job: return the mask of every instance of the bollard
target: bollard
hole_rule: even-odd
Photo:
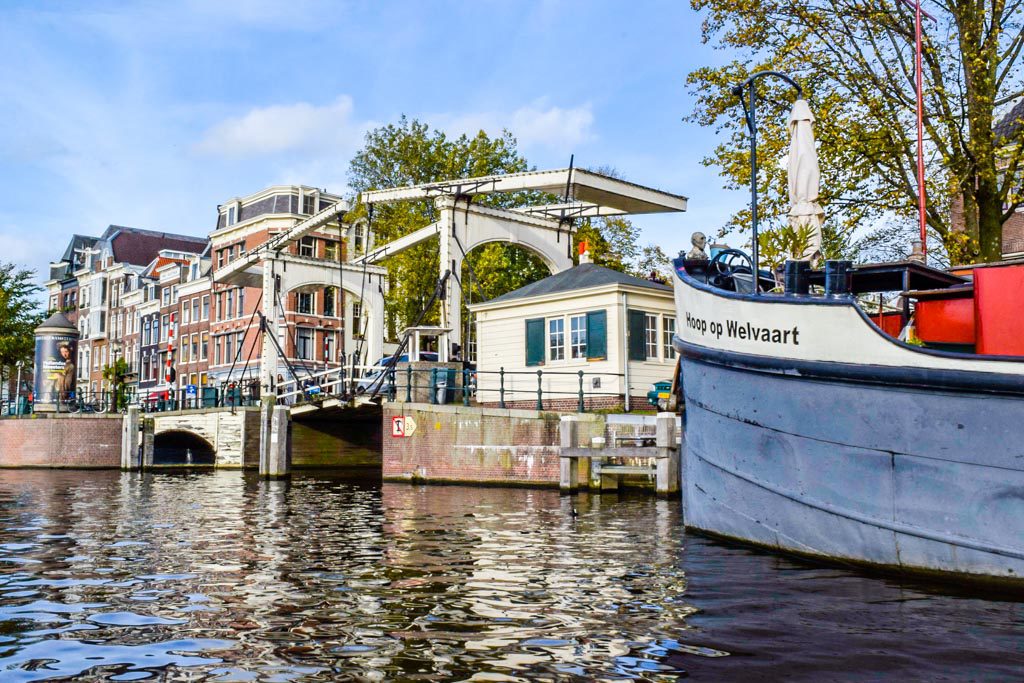
[[[130,405],[122,421],[122,435],[121,468],[124,472],[138,469],[139,463],[138,457],[140,442],[140,411],[138,405]]]
[[[412,382],[413,372],[411,364],[407,366],[407,377],[406,398],[406,402],[411,402],[412,400],[411,389],[412,391]]]
[[[505,370],[502,366],[499,371],[499,407],[502,409],[506,408],[504,396],[505,396],[504,381]]]
[[[469,368],[463,368],[462,373],[463,401],[463,405],[467,408],[470,404],[470,399],[469,386],[470,372]]]
[[[542,377],[543,371],[541,370],[536,370],[538,383],[537,388],[537,395],[536,410],[541,411],[543,410],[543,399],[542,401],[543,393]]]
[[[430,397],[430,404],[438,404],[437,395],[437,368],[431,368],[429,389]]]
[[[581,369],[579,372],[578,370],[579,382],[578,401],[577,412],[581,413],[585,412],[584,399],[584,373]]]
[[[274,406],[272,412],[269,445],[265,453],[261,453],[260,470],[260,475],[265,478],[284,478],[290,476],[291,456],[289,445],[289,425],[290,409],[286,406]]]

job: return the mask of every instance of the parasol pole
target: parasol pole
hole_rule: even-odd
[[[802,89],[798,83],[788,75],[775,71],[760,71],[750,76],[747,80],[731,89],[732,94],[738,96],[744,109],[745,119],[750,135],[751,183],[751,219],[753,236],[752,240],[753,294],[757,295],[759,291],[759,253],[758,230],[757,182],[757,157],[756,94],[755,83],[757,79],[768,76],[774,76],[780,78],[793,87],[796,91],[798,99],[802,97]],[[744,96],[744,89],[748,90],[749,106]]]
[[[926,260],[927,252],[927,241],[926,196],[923,139],[924,135],[923,122],[923,79],[922,56],[922,15],[934,21],[933,17],[922,10],[920,0],[916,0],[912,3],[908,0],[899,0],[905,5],[915,11],[915,77],[916,99],[917,133],[917,169],[918,191],[918,204],[920,239],[922,253]]]

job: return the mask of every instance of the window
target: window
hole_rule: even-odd
[[[201,335],[199,350],[200,352],[200,360],[204,361],[208,360],[209,338],[209,334],[206,332],[202,332]]]
[[[313,360],[313,329],[300,327],[297,330],[297,358],[304,360]]]
[[[221,337],[216,337],[214,340],[214,364],[217,365],[221,364],[222,360],[221,347]]]
[[[324,288],[323,297],[324,304],[323,307],[323,316],[335,316],[335,288],[331,287]]]
[[[338,242],[332,241],[325,241],[324,254],[324,258],[330,260],[334,261],[338,260]]]
[[[226,224],[229,226],[236,224],[237,215],[235,205],[228,208]]]
[[[225,336],[225,351],[224,362],[228,363],[232,362],[234,355],[234,339],[233,335],[229,334]]]
[[[192,322],[198,322],[200,319],[200,301],[199,297],[192,298],[192,307],[191,318]]]
[[[659,316],[651,314],[645,314],[645,354],[647,359],[658,359],[658,320]]]
[[[217,251],[218,257],[217,264],[218,262],[218,268],[224,267],[225,263],[225,250],[221,249]]]
[[[244,315],[244,298],[245,292],[244,288],[240,288],[237,290],[238,314],[240,316]]]
[[[170,303],[170,288],[165,286],[162,290],[162,304],[167,307]]]
[[[235,360],[239,360],[243,354],[245,332],[240,332],[236,334],[236,356]]]
[[[564,360],[565,356],[565,334],[564,318],[553,318],[548,321],[548,358],[552,361]]]
[[[235,290],[228,290],[226,294],[226,301],[225,318],[230,319],[234,317],[234,300]]]
[[[575,359],[587,357],[587,338],[586,315],[578,315],[570,317],[570,336],[571,358]]]
[[[169,330],[169,316],[165,314],[161,319],[161,330],[162,328],[161,337],[163,339],[167,339]]]
[[[362,304],[358,302],[353,302],[352,307],[352,322],[351,326],[353,339],[354,338],[362,336]]]
[[[301,292],[297,294],[297,312],[304,314],[312,314],[314,305],[313,298],[313,294],[308,292]]]
[[[301,237],[298,248],[298,252],[300,256],[312,257],[316,257],[316,239],[309,236]]]
[[[151,336],[150,323],[148,319],[143,323],[143,331],[142,335],[143,341],[141,342],[145,345],[149,345],[151,342]]]
[[[199,334],[192,334],[190,337],[190,348],[191,346],[190,356],[193,362],[196,362],[199,358]]]
[[[180,347],[179,360],[182,363],[189,363],[189,348],[190,350],[187,334],[182,340]]]
[[[354,226],[353,241],[353,250],[356,255],[361,255],[364,250],[364,224],[360,222]]]
[[[205,294],[202,298],[202,305],[201,320],[209,320],[210,306],[210,296]]]
[[[190,305],[187,300],[182,302],[181,309],[181,324],[186,325],[190,323]]]
[[[676,357],[676,352],[672,342],[675,331],[675,318],[671,316],[665,316],[663,319],[663,334],[664,356],[665,360],[674,360]]]

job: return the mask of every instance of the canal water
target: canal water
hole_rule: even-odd
[[[1019,680],[1024,678],[1024,603],[806,564],[685,534],[678,503],[628,495],[564,497],[553,491],[399,485],[320,475],[270,483],[237,473],[141,475],[100,472],[2,471],[0,475],[0,681],[72,680],[303,681],[453,681]]]

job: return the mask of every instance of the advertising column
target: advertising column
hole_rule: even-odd
[[[77,328],[62,313],[57,312],[38,327],[35,331],[34,411],[39,412],[54,412],[61,409],[61,404],[67,404],[75,398],[77,370],[77,347],[79,335]]]

